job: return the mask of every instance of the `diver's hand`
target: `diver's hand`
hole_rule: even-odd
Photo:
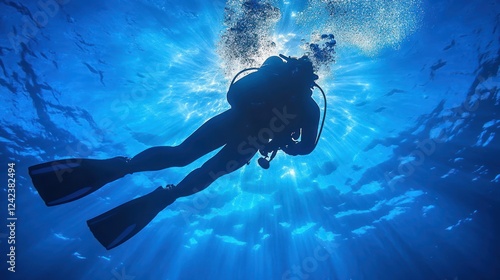
[[[287,154],[292,156],[296,156],[300,154],[300,152],[299,145],[296,143],[292,143],[283,147],[282,148],[283,151]]]

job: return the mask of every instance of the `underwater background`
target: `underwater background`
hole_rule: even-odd
[[[32,0],[20,1],[0,0],[0,104],[0,140],[2,191],[0,214],[5,224],[0,227],[1,279],[419,279],[500,279],[500,134],[500,105],[498,69],[500,64],[500,1],[402,0],[202,1],[138,0],[134,1]],[[310,55],[318,66],[319,83],[327,93],[328,107],[324,130],[316,150],[308,156],[289,157],[280,152],[267,171],[258,166],[255,157],[248,166],[221,178],[203,192],[178,200],[131,240],[108,252],[93,237],[85,221],[161,185],[178,183],[189,171],[205,162],[209,155],[186,167],[128,175],[73,203],[48,208],[37,194],[26,171],[30,165],[61,158],[107,158],[120,155],[132,156],[151,146],[178,144],[209,118],[229,108],[225,95],[232,77],[243,68],[260,65],[268,56],[280,54],[295,56]],[[16,273],[8,271],[7,166],[15,162],[16,194]],[[317,90],[313,96],[323,110],[324,102]]]

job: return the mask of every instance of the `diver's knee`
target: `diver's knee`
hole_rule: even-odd
[[[185,149],[180,146],[178,146],[176,147],[178,152],[176,154],[177,159],[176,160],[179,167],[183,167],[188,165],[195,161],[198,157],[188,149]]]

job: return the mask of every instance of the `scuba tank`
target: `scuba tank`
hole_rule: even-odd
[[[252,111],[252,109],[261,111],[265,106],[272,106],[281,100],[285,100],[287,92],[282,90],[289,79],[289,72],[286,63],[280,58],[276,56],[272,56],[265,61],[261,67],[257,68],[248,68],[243,70],[236,74],[232,81],[227,94],[227,100],[231,107],[243,111]],[[242,74],[253,70],[253,72],[236,81],[237,78]]]
[[[309,89],[319,88],[324,98],[324,107],[322,120],[314,146],[316,147],[322,132],[326,118],[327,104],[326,94],[320,86],[314,82],[319,78],[314,72],[312,63],[306,55],[298,59],[280,54],[279,57],[273,55],[267,59],[260,68],[247,68],[237,73],[231,82],[227,95],[227,99],[232,108],[243,110],[251,110],[255,108],[261,109],[267,106],[272,106],[281,100],[285,100],[289,98],[289,94],[288,89],[283,90],[284,86],[288,88],[290,83],[304,84]],[[267,147],[260,153],[264,156],[258,159],[258,163],[263,169],[268,169],[277,152],[280,148],[277,144],[272,147]],[[249,71],[254,71],[243,78],[237,81],[238,76]],[[282,145],[287,143],[279,143]],[[293,88],[290,90],[297,90]]]

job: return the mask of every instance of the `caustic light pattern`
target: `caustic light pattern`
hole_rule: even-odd
[[[16,162],[16,216],[16,273],[8,272],[6,261],[2,266],[2,279],[493,279],[500,277],[498,214],[500,210],[499,118],[500,8],[498,1],[396,1],[254,0],[242,1],[162,0],[98,1],[58,0],[24,1],[0,0],[0,104],[0,152],[7,172],[7,163]],[[295,56],[310,55],[320,76],[317,82],[326,91],[328,106],[324,131],[312,155],[292,157],[279,152],[267,171],[259,167],[256,156],[248,165],[216,182],[203,192],[178,200],[164,210],[137,236],[108,252],[93,238],[84,221],[166,184],[175,184],[208,159],[211,154],[185,167],[133,174],[114,182],[84,198],[65,205],[47,208],[33,187],[27,172],[28,166],[60,158],[105,158],[134,155],[150,146],[177,145],[208,119],[229,108],[225,96],[232,77],[243,68],[259,66],[268,56],[281,54]],[[9,232],[0,228],[0,250],[6,256]],[[321,109],[324,102],[317,90],[313,96]],[[2,185],[3,194],[7,200],[7,185]],[[8,212],[2,210],[4,222]]]

